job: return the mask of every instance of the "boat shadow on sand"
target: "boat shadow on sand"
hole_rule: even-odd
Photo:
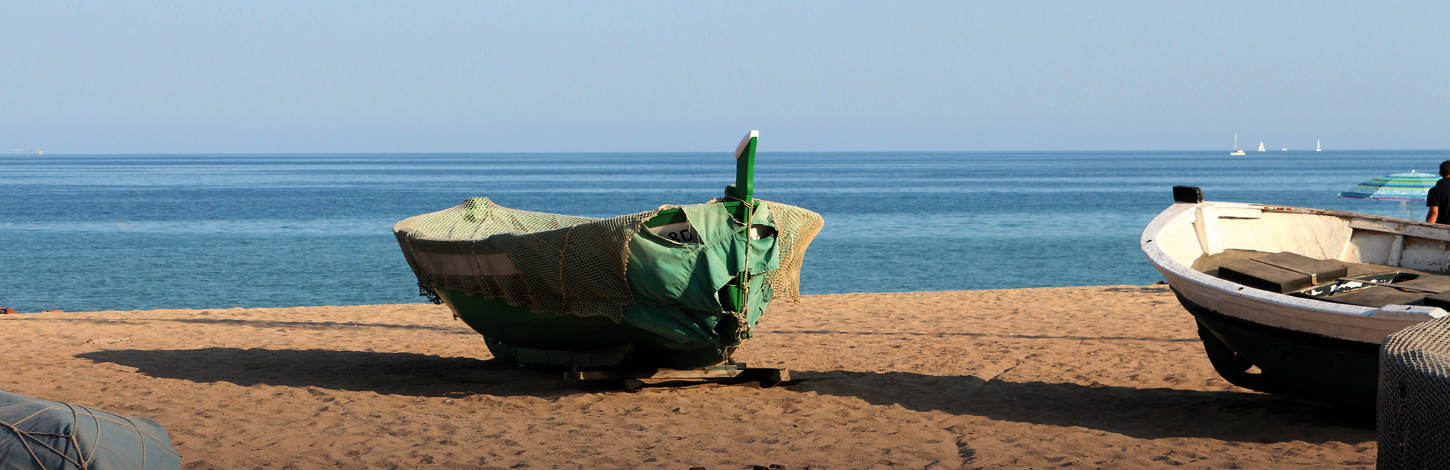
[[[772,393],[805,393],[858,398],[878,407],[896,405],[912,410],[1035,424],[1082,427],[1142,438],[1196,437],[1249,442],[1363,442],[1375,439],[1372,423],[1347,417],[1343,412],[1323,405],[1251,392],[1190,390],[992,380],[971,376],[939,376],[902,372],[792,371],[793,380],[773,389]],[[79,354],[78,358],[133,367],[144,375],[203,383],[226,382],[244,386],[263,385],[306,387],[428,397],[452,397],[476,395],[513,396],[561,396],[589,391],[563,381],[559,374],[519,368],[505,361],[406,353],[331,350],[204,348],[183,350],[107,350]],[[649,386],[657,390],[694,384],[666,383]]]
[[[1375,440],[1373,416],[1351,415],[1326,405],[1252,392],[1191,390],[1040,382],[1016,382],[984,379],[974,376],[935,376],[904,372],[791,372],[795,381],[784,386],[792,390],[827,395],[856,397],[875,405],[898,405],[914,411],[939,411],[962,416],[978,416],[998,420],[1047,425],[1081,427],[1148,439],[1185,437],[1247,442],[1286,442],[1291,441],[1356,443]]]
[[[262,385],[305,387],[427,397],[451,397],[484,394],[502,396],[560,396],[578,391],[560,385],[560,374],[518,368],[515,364],[499,360],[484,360],[467,357],[446,357],[416,353],[305,349],[200,348],[177,350],[107,350],[83,353],[76,356],[92,361],[117,364],[136,368],[139,373],[152,377],[178,379],[201,383],[225,382],[243,386]]]

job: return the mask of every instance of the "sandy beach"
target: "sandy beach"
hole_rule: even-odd
[[[805,296],[799,304],[774,303],[735,359],[759,366],[789,368],[793,380],[782,385],[669,383],[651,385],[636,393],[577,387],[556,374],[519,369],[492,359],[479,336],[437,305],[421,304],[321,307],[30,313],[0,316],[0,390],[153,418],[167,429],[187,468],[753,468],[1160,468],[1373,467],[1376,449],[1374,430],[1343,419],[1329,407],[1239,389],[1218,378],[1204,355],[1191,319],[1164,285]]]

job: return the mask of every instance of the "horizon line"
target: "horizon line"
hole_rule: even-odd
[[[78,152],[72,153],[0,152],[0,157],[90,156],[132,156],[143,155],[166,156],[228,155],[245,156],[292,155],[404,155],[408,154],[437,155],[522,154],[729,154],[729,151],[614,151],[398,151],[376,152],[340,151],[306,152],[227,152],[223,151],[193,152]],[[1209,152],[1222,152],[1227,156],[1229,151],[1220,149],[1172,149],[1160,150],[1138,149],[984,149],[962,150],[949,149],[927,150],[761,150],[760,153],[873,153],[879,152],[894,153],[1062,153],[1085,152],[1120,153]],[[1294,150],[1246,151],[1246,157],[1261,153],[1266,154],[1279,154],[1293,152],[1323,153],[1327,152],[1400,151],[1426,152],[1431,151],[1450,151],[1450,148],[1346,148],[1340,149],[1316,151],[1311,149]]]

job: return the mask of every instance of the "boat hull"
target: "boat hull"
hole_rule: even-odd
[[[1219,312],[1178,295],[1179,301],[1195,318],[1205,349],[1216,371],[1229,382],[1242,387],[1264,392],[1296,396],[1353,408],[1373,408],[1378,384],[1379,344],[1346,340],[1265,325]]]
[[[718,364],[726,360],[738,345],[735,339],[742,327],[728,314],[709,315],[676,307],[642,304],[625,305],[619,320],[598,316],[588,317],[539,313],[525,307],[508,305],[505,301],[448,289],[437,289],[438,296],[460,320],[483,336],[491,353],[497,358],[540,369],[584,370],[620,367],[649,368],[695,368]],[[756,312],[764,311],[771,298],[767,295],[757,295],[751,302]],[[761,279],[751,284],[754,289],[766,289]]]
[[[1394,269],[1440,273],[1449,254],[1450,227],[1362,214],[1246,203],[1203,202],[1189,197],[1161,212],[1144,230],[1140,245],[1146,257],[1162,274],[1185,309],[1195,317],[1206,352],[1215,369],[1229,382],[1249,389],[1297,396],[1354,408],[1373,409],[1378,378],[1378,351],[1386,336],[1408,326],[1447,315],[1444,310],[1428,305],[1388,305],[1368,307],[1254,288],[1221,278],[1193,267],[1200,261],[1230,249],[1267,253],[1287,252],[1311,258],[1374,265]]]
[[[605,219],[563,220],[564,228],[466,238],[427,237],[429,229],[447,234],[477,234],[476,225],[498,224],[509,230],[520,220],[543,219],[552,226],[557,215],[530,213],[499,207],[481,198],[448,210],[407,219],[394,228],[424,295],[449,306],[454,315],[480,334],[495,357],[535,368],[578,370],[612,368],[699,368],[727,361],[775,299],[793,300],[798,294],[798,271],[806,247],[823,222],[817,214],[793,206],[757,200],[753,207],[733,202],[697,204]]]
[[[824,224],[820,215],[805,209],[754,198],[754,163],[759,132],[751,130],[735,148],[736,183],[726,187],[725,198],[699,204],[662,206],[657,209],[603,219],[505,208],[484,197],[470,198],[451,208],[403,219],[392,227],[400,248],[418,280],[421,295],[449,306],[455,316],[483,335],[493,356],[528,366],[577,370],[626,366],[640,369],[705,367],[723,362],[747,338],[772,299],[798,300],[801,263],[807,246]]]

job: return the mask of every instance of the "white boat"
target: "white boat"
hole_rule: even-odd
[[[1281,143],[1281,152],[1287,151],[1287,146]]]
[[[1265,152],[1266,150],[1265,146],[1262,140],[1260,142],[1257,149],[1258,152]]]
[[[1245,152],[1241,149],[1238,148],[1237,141],[1238,141],[1237,137],[1237,133],[1234,133],[1234,150],[1228,154],[1231,156],[1244,156]]]
[[[1316,144],[1315,151],[1317,152],[1321,152],[1322,150],[1319,139],[1316,139]]]
[[[1261,204],[1204,201],[1198,188],[1174,187],[1175,203],[1156,216],[1143,231],[1139,246],[1152,265],[1160,271],[1185,308],[1194,316],[1207,354],[1215,369],[1232,384],[1262,391],[1306,396],[1334,403],[1373,408],[1377,384],[1379,347],[1387,335],[1411,325],[1446,316],[1450,303],[1450,246],[1450,226],[1372,215]]]

